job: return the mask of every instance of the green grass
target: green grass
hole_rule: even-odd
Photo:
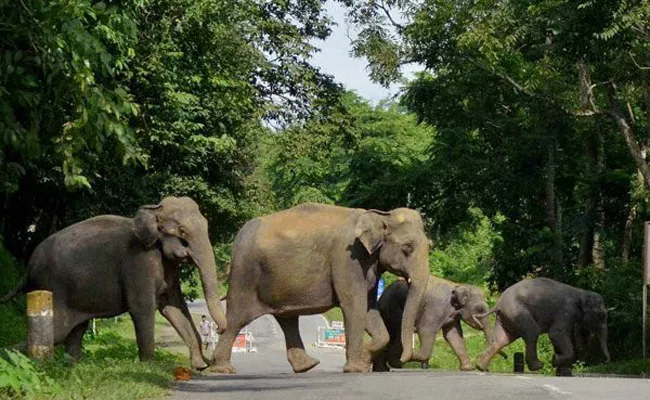
[[[615,374],[622,375],[643,375],[647,376],[650,375],[650,359],[643,360],[641,359],[634,359],[632,360],[627,360],[614,362],[607,364],[602,364],[591,366],[582,367],[578,369],[577,373]]]
[[[334,307],[323,314],[330,324],[331,324],[332,321],[344,321],[343,316],[342,310],[338,307]]]
[[[111,399],[120,400],[164,397],[168,392],[170,383],[173,378],[173,368],[180,365],[188,366],[187,357],[157,349],[153,360],[149,362],[139,362],[133,325],[130,318],[122,316],[116,323],[114,319],[97,320],[97,335],[93,335],[89,332],[84,339],[84,353],[80,362],[73,362],[63,354],[63,349],[58,347],[54,359],[44,362],[28,363],[36,366],[34,373],[28,371],[29,365],[22,365],[22,372],[17,368],[7,374],[25,375],[19,379],[25,383],[21,394],[3,388],[0,380],[0,398],[51,399]],[[39,378],[35,380],[40,384],[29,386],[29,380],[24,377],[36,374]],[[161,316],[157,316],[156,331],[163,329],[165,322]]]

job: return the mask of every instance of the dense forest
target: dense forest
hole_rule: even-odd
[[[133,1],[23,0],[0,2],[0,237],[5,250],[17,261],[17,271],[1,270],[0,288],[4,293],[15,283],[34,247],[50,234],[74,222],[99,214],[133,215],[139,205],[156,203],[167,194],[192,196],[208,219],[220,269],[227,265],[230,243],[240,226],[250,218],[307,201],[380,209],[409,206],[423,213],[432,242],[431,272],[454,280],[484,284],[496,293],[526,276],[547,276],[603,293],[610,308],[610,349],[619,357],[638,354],[641,327],[641,256],[644,220],[649,218],[650,169],[645,154],[650,141],[650,1],[609,0],[476,1],[456,0],[343,0],[352,32],[352,56],[367,58],[369,77],[383,85],[402,84],[400,95],[374,105],[346,89],[310,62],[320,40],[328,38],[332,24],[323,0],[139,0]],[[404,81],[401,70],[408,63],[423,67],[413,80]]]

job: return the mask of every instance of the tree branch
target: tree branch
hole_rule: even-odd
[[[638,69],[643,70],[650,70],[650,67],[645,67],[638,64],[638,63],[631,52],[628,52],[628,54]]]
[[[398,32],[402,32],[404,30],[404,26],[396,22],[392,17],[388,9],[385,4],[384,0],[380,0],[382,1],[376,5],[383,10],[385,14],[390,22],[398,31]]]

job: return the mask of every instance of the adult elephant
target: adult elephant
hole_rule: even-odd
[[[343,372],[363,372],[369,370],[371,354],[384,346],[388,339],[386,329],[375,306],[378,278],[384,270],[407,278],[409,287],[403,320],[402,339],[405,344],[402,359],[410,360],[414,321],[428,282],[428,242],[419,213],[403,207],[389,212],[373,210],[354,209],[320,204],[304,204],[293,208],[249,221],[238,233],[233,244],[229,291],[227,295],[227,313],[228,327],[221,337],[213,355],[212,372],[235,373],[231,360],[231,347],[237,333],[244,326],[261,315],[270,314],[275,316],[285,335],[288,360],[295,372],[306,372],[320,362],[306,354],[298,329],[298,316],[323,312],[335,306],[341,306],[344,316],[346,339],[346,362]],[[364,327],[372,337],[372,342],[363,349]]]
[[[461,320],[474,328],[484,332],[488,345],[492,340],[488,315],[478,316],[487,312],[488,308],[483,290],[475,286],[463,284],[459,284],[436,277],[430,277],[426,292],[422,301],[422,306],[415,323],[415,327],[420,339],[420,349],[412,356],[412,361],[428,362],[438,331],[442,329],[443,336],[455,353],[460,362],[460,368],[465,371],[474,369],[467,352],[464,341]],[[389,367],[402,368],[402,363],[399,358],[403,350],[400,333],[403,313],[408,291],[406,282],[398,280],[386,288],[378,302],[378,309],[387,328],[390,338],[389,344],[373,356],[373,371],[388,371]]]
[[[497,317],[492,344],[477,358],[477,368],[486,371],[493,356],[501,349],[520,337],[525,341],[526,364],[531,371],[540,370],[543,365],[537,355],[537,341],[540,334],[547,332],[554,348],[553,367],[570,367],[576,359],[576,337],[580,336],[583,330],[596,334],[599,339],[600,347],[607,363],[610,359],[607,343],[607,312],[603,298],[600,294],[570,286],[547,278],[536,278],[521,281],[507,288],[501,295],[494,309],[489,312],[495,312]]]
[[[194,261],[199,270],[209,311],[222,332],[226,327],[226,320],[217,295],[216,265],[208,233],[208,224],[194,201],[187,197],[166,197],[157,205],[142,206],[133,219],[110,215],[97,216],[72,225],[50,236],[36,248],[29,261],[27,276],[3,301],[7,300],[22,291],[47,290],[53,292],[54,310],[54,344],[64,343],[67,353],[76,358],[80,357],[82,338],[90,319],[116,316],[128,311],[134,323],[140,360],[152,359],[155,350],[154,333],[154,318],[156,308],[168,319],[189,347],[192,367],[199,369],[207,367],[200,345],[200,339],[181,292],[179,278],[179,265],[186,260]]]

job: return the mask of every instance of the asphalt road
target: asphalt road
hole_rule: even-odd
[[[429,370],[404,370],[385,373],[343,374],[344,354],[343,350],[316,348],[310,345],[316,340],[316,328],[325,324],[323,317],[319,315],[300,318],[301,333],[309,354],[321,360],[321,364],[306,374],[294,374],[286,360],[283,335],[276,321],[270,316],[261,317],[250,325],[258,352],[254,353],[233,353],[233,365],[239,370],[237,375],[219,375],[193,376],[191,381],[175,383],[173,397],[178,400],[203,399],[253,400],[258,399],[272,400],[323,399],[409,399],[516,400],[564,399],[571,400],[598,400],[602,399],[623,400],[650,400],[650,380],[617,378],[559,378],[534,375],[518,375],[488,374],[476,372],[440,372]],[[206,313],[205,306],[199,303],[190,306],[192,312]]]
[[[233,366],[237,369],[238,374],[294,373],[286,358],[286,350],[283,333],[277,321],[271,315],[264,315],[247,326],[253,335],[253,345],[258,352],[241,353],[233,352],[232,357]],[[327,323],[326,319],[320,315],[300,316],[299,323],[301,336],[307,352],[313,357],[319,359],[321,363],[311,371],[324,371],[337,372],[341,371],[345,362],[345,349],[325,348],[320,348],[313,345],[316,341],[318,327],[325,327]],[[198,300],[188,304],[191,313],[209,315],[204,300]],[[223,302],[224,310],[227,305]]]

